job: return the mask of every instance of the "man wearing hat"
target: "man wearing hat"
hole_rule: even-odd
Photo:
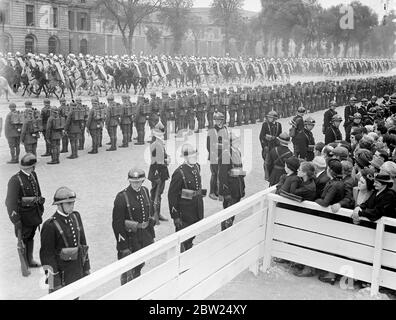
[[[290,124],[291,126],[289,130],[289,135],[292,140],[294,148],[294,151],[296,151],[296,146],[295,141],[296,137],[304,128],[304,121],[303,117],[306,112],[306,110],[304,107],[300,106],[297,111],[297,115],[291,120]]]
[[[106,149],[106,151],[116,151],[117,149],[117,128],[119,124],[120,120],[120,115],[118,112],[121,108],[120,104],[114,101],[114,98],[111,94],[108,98],[108,107],[106,115],[105,124],[107,130],[109,135],[110,141],[110,148]]]
[[[160,118],[160,99],[157,99],[156,93],[155,92],[151,92],[150,95],[150,106],[151,112],[148,120],[151,131],[152,130],[158,122]]]
[[[282,127],[281,123],[277,121],[278,115],[275,111],[271,111],[266,115],[266,120],[267,121],[263,122],[259,137],[260,142],[262,147],[262,157],[264,161],[264,169],[265,167],[265,161],[269,151],[273,149],[278,143],[277,137],[282,133]]]
[[[29,267],[36,267],[40,266],[33,258],[34,238],[37,227],[42,223],[42,215],[44,211],[44,204],[45,200],[41,195],[41,191],[35,168],[37,161],[36,155],[28,153],[22,157],[20,164],[20,171],[11,177],[8,183],[7,190],[7,194],[5,202],[10,220],[14,224],[16,236],[20,235],[26,247],[26,256]]]
[[[324,117],[322,129],[322,133],[325,135],[327,131],[330,126],[334,115],[338,114],[337,113],[335,110],[337,106],[337,103],[334,101],[332,101],[331,100],[329,109],[324,113]]]
[[[51,156],[51,151],[50,153],[51,147],[51,143],[47,139],[46,131],[48,118],[50,117],[51,110],[50,101],[49,99],[44,99],[44,106],[41,110],[41,114],[43,129],[42,133],[45,140],[46,147],[46,151],[45,154],[41,155],[42,157]]]
[[[38,126],[34,126],[34,124],[38,125],[40,119],[36,119],[35,115],[35,111],[32,107],[32,102],[28,100],[24,102],[26,107],[24,115],[24,119],[21,131],[21,143],[24,144],[25,152],[28,153],[32,153],[36,155],[37,146],[37,142],[40,136]]]
[[[186,119],[187,110],[186,103],[187,103],[185,97],[182,96],[182,92],[177,90],[176,95],[177,93],[176,104],[176,125],[177,131],[178,133],[187,128]]]
[[[175,170],[172,176],[168,192],[168,200],[170,213],[175,225],[176,232],[189,226],[203,219],[204,215],[203,197],[206,196],[206,190],[202,188],[200,166],[197,162],[198,151],[190,144],[183,144],[181,151],[181,156],[185,159],[184,163]],[[181,250],[182,252],[193,247],[193,237],[181,243]]]
[[[67,187],[60,187],[55,191],[53,205],[57,205],[57,210],[49,219],[44,222],[41,232],[41,240],[40,259],[47,276],[46,283],[49,283],[49,293],[53,292],[78,280],[90,274],[90,263],[88,255],[88,247],[84,229],[80,213],[74,210],[76,198],[76,193]]]
[[[84,121],[83,119],[80,123],[81,125],[81,129],[82,133],[78,143],[78,150],[84,150],[85,140],[85,131],[88,117],[89,113],[89,109],[87,105],[83,105],[80,97],[77,97],[76,100],[76,105],[78,109],[84,112]]]
[[[286,160],[293,155],[288,146],[290,142],[290,136],[286,133],[282,133],[277,137],[278,143],[279,141],[279,146],[274,147],[269,153],[265,162],[266,164],[266,168],[265,177],[269,182],[271,186],[276,185],[279,181],[281,176],[286,173],[284,168]]]
[[[60,141],[62,138],[65,122],[64,118],[60,117],[58,109],[56,107],[52,107],[50,117],[48,118],[46,132],[46,140],[50,142],[51,150],[51,154],[52,160],[46,163],[51,165],[60,163],[59,159],[60,151]]]
[[[11,103],[9,106],[10,111],[7,115],[5,121],[5,136],[8,142],[9,147],[11,156],[11,160],[6,163],[13,164],[19,163],[20,147],[20,138],[22,126],[22,118],[20,117],[21,113],[17,112],[15,103]]]
[[[344,126],[347,138],[346,140],[349,142],[350,131],[352,126],[351,125],[353,122],[354,115],[358,112],[356,104],[357,103],[357,99],[354,97],[352,97],[351,96],[349,105],[346,106],[344,112]]]
[[[220,164],[229,164],[222,162],[222,155],[224,151],[230,148],[230,140],[229,133],[227,128],[224,124],[225,120],[225,116],[221,113],[217,111],[214,116],[215,125],[213,129],[208,129],[207,142],[207,150],[209,154],[210,167],[211,173],[210,188],[210,192],[209,197],[214,200],[217,200],[218,194],[218,173]]]
[[[131,142],[132,132],[132,125],[133,121],[132,116],[133,118],[132,111],[132,104],[129,99],[130,99],[128,95],[124,95],[122,96],[123,108],[123,113],[120,119],[120,125],[123,137],[122,144],[119,148],[127,148],[129,145],[130,140]],[[129,109],[132,112],[128,112]]]
[[[66,105],[66,99],[63,97],[62,96],[59,100],[60,104],[59,111],[60,116],[64,118],[65,122],[67,118],[70,111],[70,109],[68,105]],[[69,139],[66,133],[64,133],[62,137],[62,148],[60,152],[61,153],[68,153],[68,147]]]
[[[148,180],[152,182],[151,195],[151,200],[153,204],[154,208],[154,216],[157,224],[159,224],[159,221],[168,221],[160,214],[161,204],[161,197],[164,190],[166,180],[168,180],[169,176],[168,165],[170,161],[169,157],[166,152],[165,148],[164,139],[165,129],[163,125],[159,122],[152,131],[152,140],[150,147],[151,159],[151,163],[148,175]]]
[[[100,108],[99,101],[95,98],[91,98],[92,107],[89,113],[87,123],[87,129],[92,139],[92,150],[87,153],[91,154],[97,154],[100,143],[100,132],[102,131],[105,118],[105,110]]]
[[[208,100],[207,115],[208,125],[208,129],[210,129],[214,128],[214,121],[213,117],[216,109],[218,105],[218,98],[216,94],[214,94],[214,90],[213,88],[209,88],[208,91]]]
[[[71,112],[69,112],[68,117],[67,117],[64,129],[66,132],[70,140],[71,150],[71,155],[66,158],[70,159],[74,159],[78,158],[78,142],[82,134],[83,134],[81,125],[81,121],[76,115],[78,111],[76,104],[73,102],[70,104],[71,108]]]
[[[122,191],[118,193],[115,199],[112,215],[112,227],[116,239],[118,255],[119,260],[153,243],[155,236],[154,226],[155,224],[153,209],[148,189],[142,185],[146,177],[145,173],[142,169],[134,168],[129,171],[128,176],[129,186]],[[121,286],[139,276],[144,265],[144,263],[121,275]]]
[[[342,121],[342,119],[340,115],[337,114],[333,115],[333,116],[329,126],[325,134],[325,145],[329,144],[333,142],[338,142],[342,140],[342,135],[340,130],[339,127]]]
[[[321,195],[325,187],[325,186],[330,179],[328,175],[327,174],[327,166],[325,158],[322,156],[317,156],[313,159],[312,164],[314,165],[315,171],[316,196],[316,198],[320,198]]]
[[[307,161],[312,161],[314,157],[315,140],[312,131],[315,125],[315,120],[311,117],[309,117],[304,120],[304,126],[303,130],[296,135],[294,143],[294,153],[297,158],[303,159]]]

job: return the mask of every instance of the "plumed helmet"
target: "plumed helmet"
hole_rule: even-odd
[[[27,169],[31,168],[36,165],[37,161],[37,159],[35,155],[31,153],[26,153],[22,158],[20,162],[20,168],[23,169]]]
[[[195,155],[198,153],[197,149],[192,146],[191,144],[187,143],[183,145],[181,151],[181,157],[187,157]]]
[[[216,112],[214,115],[214,118],[212,119],[217,120],[225,120],[225,118],[224,114],[220,112]]]
[[[145,171],[139,168],[132,168],[128,173],[128,179],[130,179],[134,181],[144,181],[146,178]]]
[[[57,189],[54,195],[54,201],[52,205],[56,205],[60,204],[65,203],[75,202],[76,198],[76,193],[67,187],[61,187]]]

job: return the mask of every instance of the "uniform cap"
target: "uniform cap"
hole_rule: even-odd
[[[332,117],[332,121],[335,122],[337,121],[342,122],[342,117],[339,115],[337,114]]]
[[[182,146],[181,153],[181,157],[187,157],[195,155],[198,153],[197,149],[192,146],[192,145],[187,143]]]
[[[392,183],[394,182],[390,175],[386,174],[378,174],[376,175],[375,175],[374,179],[379,182],[384,183]]]
[[[31,168],[36,165],[37,161],[37,159],[35,155],[31,153],[26,153],[22,158],[20,162],[20,168],[23,169],[27,169]]]
[[[52,205],[56,205],[64,203],[68,203],[75,202],[76,200],[76,193],[67,187],[61,187],[55,192],[54,197],[54,201]]]
[[[300,113],[305,113],[306,111],[306,109],[305,108],[301,106],[301,107],[298,108],[297,112]]]
[[[267,115],[267,117],[272,117],[277,119],[279,117],[277,112],[275,111],[270,111]]]
[[[220,112],[216,112],[213,117],[214,120],[225,120],[225,118],[224,114]]]
[[[285,145],[287,146],[290,141],[290,136],[285,132],[281,133],[277,138],[280,143],[280,144]]]
[[[356,119],[362,119],[362,115],[361,114],[357,112],[357,113],[354,114],[353,118]]]
[[[314,124],[316,123],[314,119],[311,117],[309,117],[305,119],[304,122],[305,125],[310,124]]]

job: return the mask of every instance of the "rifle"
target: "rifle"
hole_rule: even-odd
[[[21,267],[22,275],[25,277],[29,276],[31,273],[28,268],[27,260],[26,255],[26,249],[25,245],[22,240],[22,233],[21,229],[18,229],[17,232],[18,239],[17,248],[18,253],[21,265]]]

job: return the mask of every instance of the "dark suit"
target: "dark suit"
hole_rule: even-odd
[[[334,127],[336,126],[331,125],[327,130],[325,134],[325,143],[326,145],[339,140],[342,140],[342,135],[339,129],[340,128]]]
[[[304,200],[311,201],[315,201],[316,197],[316,185],[314,179],[310,179],[312,180],[308,180],[305,182],[301,180],[300,181],[297,187],[294,192],[295,195],[299,196]]]
[[[297,133],[297,134],[294,141],[294,153],[296,157],[303,159],[307,161],[312,161],[314,157],[314,154],[315,140],[311,131],[304,128],[301,132]]]
[[[319,175],[319,176],[315,178],[316,190],[316,199],[321,197],[323,191],[327,183],[330,179],[327,174],[326,169]]]
[[[379,194],[375,191],[372,194],[368,200],[364,203],[360,205],[361,211],[359,212],[359,216],[367,218],[372,221],[376,221],[384,216],[392,218],[396,218],[396,192],[391,189],[387,188]]]
[[[282,175],[286,173],[284,169],[285,162],[289,157],[293,156],[292,152],[285,146],[281,145],[274,148],[270,151],[266,160],[266,164],[269,175],[268,180],[271,186],[276,185],[279,181]]]
[[[331,179],[333,180],[329,180],[324,189],[322,193],[320,198],[316,200],[317,201],[315,202],[324,207],[327,207],[336,203],[338,203],[343,199],[345,195],[344,184],[342,180],[338,179]]]

